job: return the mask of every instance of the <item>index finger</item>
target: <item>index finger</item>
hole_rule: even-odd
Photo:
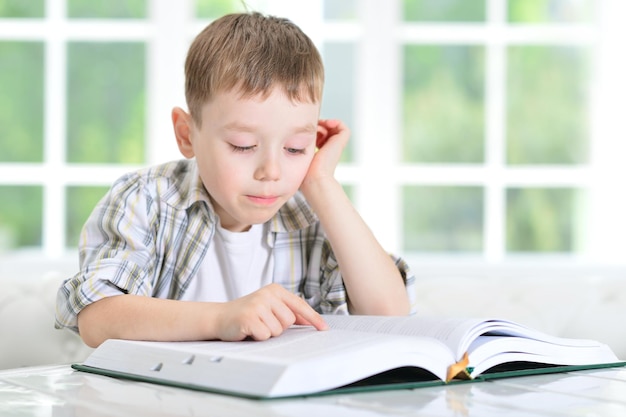
[[[288,307],[297,317],[296,324],[307,324],[312,326],[318,330],[327,330],[329,327],[320,314],[315,311],[305,300],[292,293],[289,293],[285,300],[285,303]]]

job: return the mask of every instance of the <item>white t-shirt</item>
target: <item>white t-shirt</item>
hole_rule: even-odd
[[[231,232],[218,225],[212,241],[199,269],[197,274],[190,283],[182,298],[184,300],[215,302],[223,302],[233,300],[251,293],[272,282],[273,262],[272,251],[267,239],[269,231],[267,224],[256,224],[245,232]]]

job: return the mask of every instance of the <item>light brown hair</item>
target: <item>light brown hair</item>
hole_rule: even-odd
[[[194,121],[200,127],[202,106],[217,93],[235,89],[240,91],[243,97],[251,97],[259,94],[268,95],[274,87],[280,86],[291,100],[300,102],[307,101],[315,103],[321,101],[324,78],[324,71],[321,56],[311,40],[300,28],[288,19],[269,16],[255,12],[231,14],[221,17],[210,24],[195,38],[190,47],[185,64],[185,91],[188,108]]]

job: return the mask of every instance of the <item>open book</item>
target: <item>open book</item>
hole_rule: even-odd
[[[500,377],[610,366],[624,366],[608,346],[594,341],[554,337],[509,321],[495,320],[418,317],[342,316],[324,316],[331,330],[321,332],[306,326],[293,326],[280,336],[264,341],[223,342],[219,341],[195,342],[154,342],[107,340],[92,353],[83,364],[73,364],[74,369],[117,377],[256,398],[272,398],[358,390],[424,386],[451,383],[459,379],[481,380]]]

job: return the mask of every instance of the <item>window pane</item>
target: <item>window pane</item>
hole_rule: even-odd
[[[355,67],[355,45],[352,43],[328,43],[324,45],[322,52],[325,65],[325,81],[323,101],[321,111],[321,118],[339,119],[343,121],[351,130],[352,137],[342,155],[342,161],[351,161],[353,153],[353,145],[358,137],[358,133],[357,128],[354,123],[354,116],[353,112],[354,108],[353,99],[355,93],[354,84],[356,68]]]
[[[580,197],[581,192],[575,189],[555,188],[512,188],[507,190],[507,250],[511,252],[571,252],[575,249],[576,229],[578,215],[576,202]]]
[[[508,0],[508,21],[518,23],[537,23],[560,22],[584,22],[589,21],[592,14],[592,8],[593,0]]]
[[[147,9],[146,0],[110,0],[104,1],[82,0],[68,0],[67,7],[67,13],[70,18],[145,18]]]
[[[405,186],[403,190],[404,251],[474,252],[482,251],[483,244],[483,189],[479,187],[443,186]]]
[[[0,251],[24,247],[30,247],[41,246],[42,240],[42,187],[38,186],[0,186],[0,226]]]
[[[240,0],[196,0],[196,15],[200,18],[217,18],[229,13],[246,11],[245,10],[244,2]]]
[[[405,0],[404,1],[404,17],[406,21],[430,21],[428,22],[438,21],[477,22],[485,20],[485,0]]]
[[[145,65],[144,44],[140,43],[70,43],[68,50],[68,138],[67,159],[71,162],[96,163],[142,163],[144,159],[144,134],[145,94],[144,69]]]
[[[515,46],[508,49],[508,77],[507,86],[508,92],[507,115],[507,159],[510,164],[577,164],[586,162],[588,157],[588,138],[589,132],[587,55],[584,49],[571,47],[526,46]]]
[[[0,3],[0,17],[15,18],[40,18],[44,17],[44,0],[30,0],[26,1],[22,0],[2,0]]]
[[[66,216],[66,223],[67,227],[66,234],[66,246],[71,247],[77,247],[81,231],[84,224],[98,202],[104,196],[109,187],[91,186],[73,186],[67,188],[66,199],[66,205],[67,209]]]
[[[404,77],[403,140],[404,160],[411,162],[482,162],[484,143],[484,48],[476,46],[406,46],[404,53]]]
[[[41,162],[43,158],[43,45],[38,42],[0,42],[0,162]]]
[[[323,6],[324,14],[324,19],[329,20],[355,20],[357,16],[357,0],[324,0]]]

